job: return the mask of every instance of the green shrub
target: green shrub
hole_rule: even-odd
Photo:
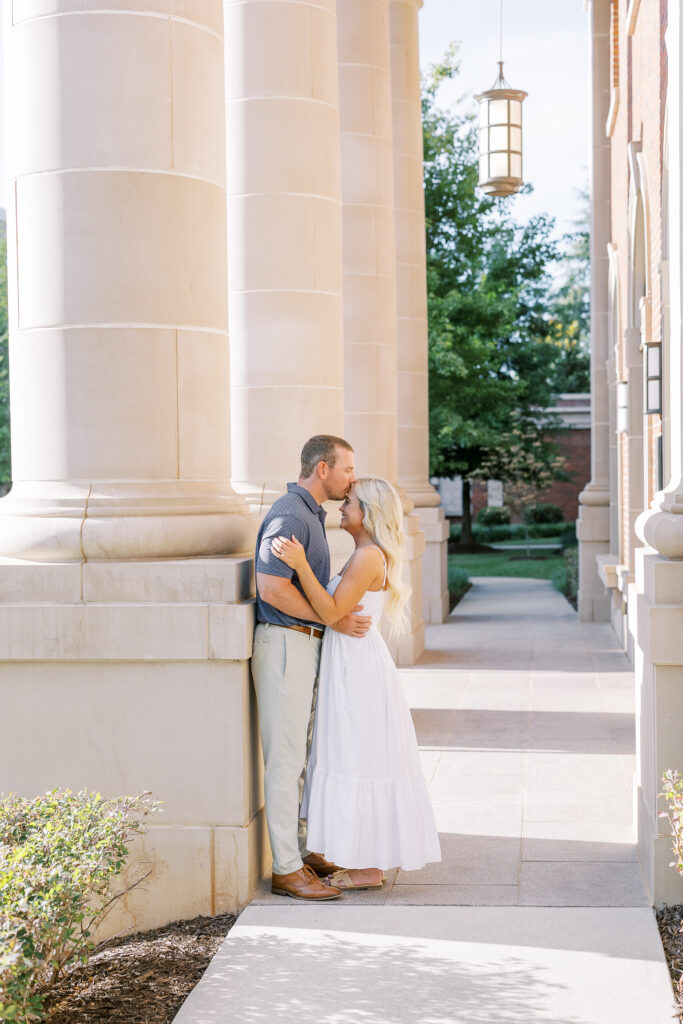
[[[495,506],[490,506],[482,509],[477,515],[476,522],[477,526],[497,526],[509,524],[511,517],[510,509],[504,506],[497,507]]]
[[[564,524],[560,534],[560,541],[562,549],[576,548],[578,545],[578,540],[576,530],[576,522],[575,521]]]
[[[473,525],[472,534],[475,542],[484,544],[512,540],[524,541],[527,536],[534,539],[556,538],[565,532],[560,524],[537,524],[529,526],[522,524],[511,524],[496,526],[480,526],[478,522]],[[450,539],[457,543],[461,538],[461,524],[451,524]],[[568,529],[575,530],[574,524],[567,524]],[[572,545],[563,543],[563,547]]]
[[[529,524],[553,524],[562,523],[564,519],[562,510],[559,506],[548,503],[537,503],[526,507],[524,514],[525,522]]]
[[[106,800],[98,794],[56,789],[31,801],[12,794],[0,801],[0,1021],[25,1022],[41,1020],[44,996],[68,961],[78,958],[85,962],[95,946],[91,936],[118,899],[143,881],[143,876],[133,880],[125,891],[112,892],[112,883],[125,866],[128,839],[142,830],[142,818],[158,809],[159,804],[148,800],[149,795]]]
[[[683,777],[675,770],[669,770],[664,773],[662,780],[664,790],[658,795],[667,801],[667,810],[659,813],[659,817],[668,818],[671,828],[673,847],[674,859],[669,866],[676,868],[679,874],[683,875]]]

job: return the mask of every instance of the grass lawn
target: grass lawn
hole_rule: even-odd
[[[464,555],[450,555],[448,559],[449,575],[462,569],[469,576],[494,576],[550,579],[555,583],[565,573],[565,562],[562,555],[548,552],[541,558],[535,557],[531,560],[525,560],[523,551],[516,550],[511,552],[499,551],[491,553]]]
[[[538,538],[533,538],[528,541],[529,547],[555,545],[560,546],[562,538],[558,537]],[[500,548],[514,546],[514,547],[527,546],[523,538],[517,538],[517,539],[505,541],[494,541],[488,542],[492,547]]]

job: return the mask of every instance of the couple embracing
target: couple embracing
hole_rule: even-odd
[[[437,830],[421,767],[414,729],[397,670],[377,626],[383,613],[393,629],[400,631],[409,590],[402,581],[402,510],[399,497],[390,483],[379,477],[355,478],[353,448],[342,438],[318,434],[303,445],[299,482],[288,484],[287,493],[276,501],[261,524],[256,547],[257,616],[252,663],[265,765],[265,807],[273,858],[272,892],[314,902],[338,898],[344,890],[382,888],[385,871],[398,866],[409,871],[441,859]],[[355,551],[341,571],[330,580],[330,557],[325,530],[325,500],[341,500],[341,526],[355,541]]]

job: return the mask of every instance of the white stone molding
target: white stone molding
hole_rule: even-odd
[[[245,504],[229,487],[230,469],[224,155],[223,55],[221,5],[215,0],[178,4],[173,0],[115,10],[104,0],[93,0],[81,11],[65,0],[55,1],[36,18],[29,15],[35,4],[6,4],[5,51],[6,89],[12,99],[7,112],[10,346],[13,490],[0,504],[0,554],[45,561],[123,558],[153,558],[247,551],[254,527]]]
[[[602,130],[610,97],[609,76],[610,0],[593,0],[587,5],[592,74],[591,107],[592,142],[590,171],[591,225],[591,480],[579,496],[579,517],[577,528],[579,543],[579,581],[578,610],[582,621],[607,620],[610,615],[610,601],[598,572],[597,556],[608,553],[610,544],[610,494],[609,471],[610,455],[608,375],[610,264],[607,248],[611,235],[610,192],[610,144]]]
[[[667,120],[668,133],[665,147],[668,158],[668,218],[669,314],[668,378],[666,382],[670,427],[666,439],[670,455],[671,476],[665,488],[655,496],[650,509],[645,510],[636,523],[636,533],[644,543],[667,558],[683,559],[683,410],[681,402],[683,391],[683,290],[681,276],[683,253],[682,219],[683,145],[681,89],[683,85],[681,66],[681,36],[683,29],[679,5],[672,3],[669,7],[669,22],[666,34],[668,61]]]
[[[228,225],[233,457],[233,487],[259,509],[269,505],[299,473],[299,453],[307,438],[317,433],[343,435],[342,226],[335,0],[225,0]]]

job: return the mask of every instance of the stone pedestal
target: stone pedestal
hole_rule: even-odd
[[[132,893],[106,922],[104,936],[126,928],[152,928],[177,918],[239,910],[246,904],[268,864],[255,709],[249,674],[253,613],[253,569],[251,559],[229,557],[146,562],[95,562],[71,565],[2,561],[3,602],[0,608],[0,705],[7,728],[0,749],[0,776],[4,790],[33,796],[56,786],[99,791],[110,797],[152,790],[153,798],[163,801],[163,812],[153,817],[145,836],[131,847],[130,866],[148,859],[153,872],[142,890]]]
[[[635,642],[637,753],[635,781],[635,802],[638,826],[638,846],[645,877],[652,899],[657,905],[683,903],[683,879],[670,864],[674,858],[669,822],[656,816],[666,806],[656,798],[662,787],[662,776],[667,769],[683,770],[683,749],[681,741],[683,717],[683,561],[669,561],[650,548],[639,548],[636,553],[636,584],[630,588],[629,627]]]
[[[447,548],[450,531],[450,527],[444,513],[443,506],[417,507],[413,509],[425,538],[425,553],[423,559],[422,602],[423,616],[426,624],[439,624],[445,621],[449,613],[448,573]]]

